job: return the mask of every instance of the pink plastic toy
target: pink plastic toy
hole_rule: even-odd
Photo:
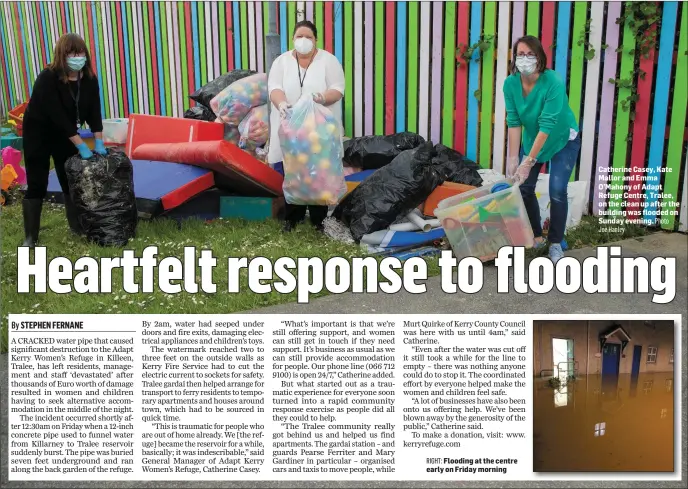
[[[22,156],[21,152],[11,147],[7,147],[2,150],[2,159],[4,164],[8,165],[13,167],[17,175],[16,182],[18,185],[22,185],[26,184],[26,173],[24,168],[20,166]]]

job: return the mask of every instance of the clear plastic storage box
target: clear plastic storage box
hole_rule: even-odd
[[[128,119],[124,118],[125,119],[109,119],[103,120],[103,141],[105,144],[122,145],[126,144],[128,129]]]
[[[494,259],[502,246],[523,246],[529,248],[534,245],[534,237],[519,188],[510,180],[503,180],[440,201],[435,212],[440,221],[457,259],[468,257],[476,257],[484,261]]]

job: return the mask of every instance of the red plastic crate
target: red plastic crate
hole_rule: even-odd
[[[137,147],[143,144],[154,143],[175,143],[209,141],[221,141],[224,137],[224,125],[219,123],[189,119],[137,114],[131,114],[129,118],[127,140],[125,151],[129,159]]]
[[[28,105],[27,101],[15,107],[8,112],[9,119],[16,123],[14,130],[17,136],[22,136],[23,129],[23,118],[21,117],[24,113]]]
[[[23,121],[22,115],[23,115],[29,103],[23,103],[10,110],[8,114],[10,120],[14,120],[17,124],[17,125],[21,125]]]

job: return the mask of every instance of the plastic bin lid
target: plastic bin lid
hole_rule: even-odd
[[[504,182],[499,182],[494,185],[491,189],[491,193],[496,193],[507,189],[511,187],[508,183]]]

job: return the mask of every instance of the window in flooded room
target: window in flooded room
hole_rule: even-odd
[[[657,359],[657,347],[649,346],[648,348],[647,359],[647,363],[650,363],[655,364]]]
[[[667,417],[668,410],[666,408],[662,408],[664,409],[661,409],[660,418],[662,419]]]
[[[673,379],[666,379],[665,382],[665,388],[667,392],[671,392],[673,385]]]
[[[648,380],[650,381],[645,381],[644,384],[643,390],[645,395],[647,395],[652,392],[653,385],[654,381],[652,380]]]
[[[595,424],[595,437],[604,436],[606,429],[606,422],[603,422]]]

